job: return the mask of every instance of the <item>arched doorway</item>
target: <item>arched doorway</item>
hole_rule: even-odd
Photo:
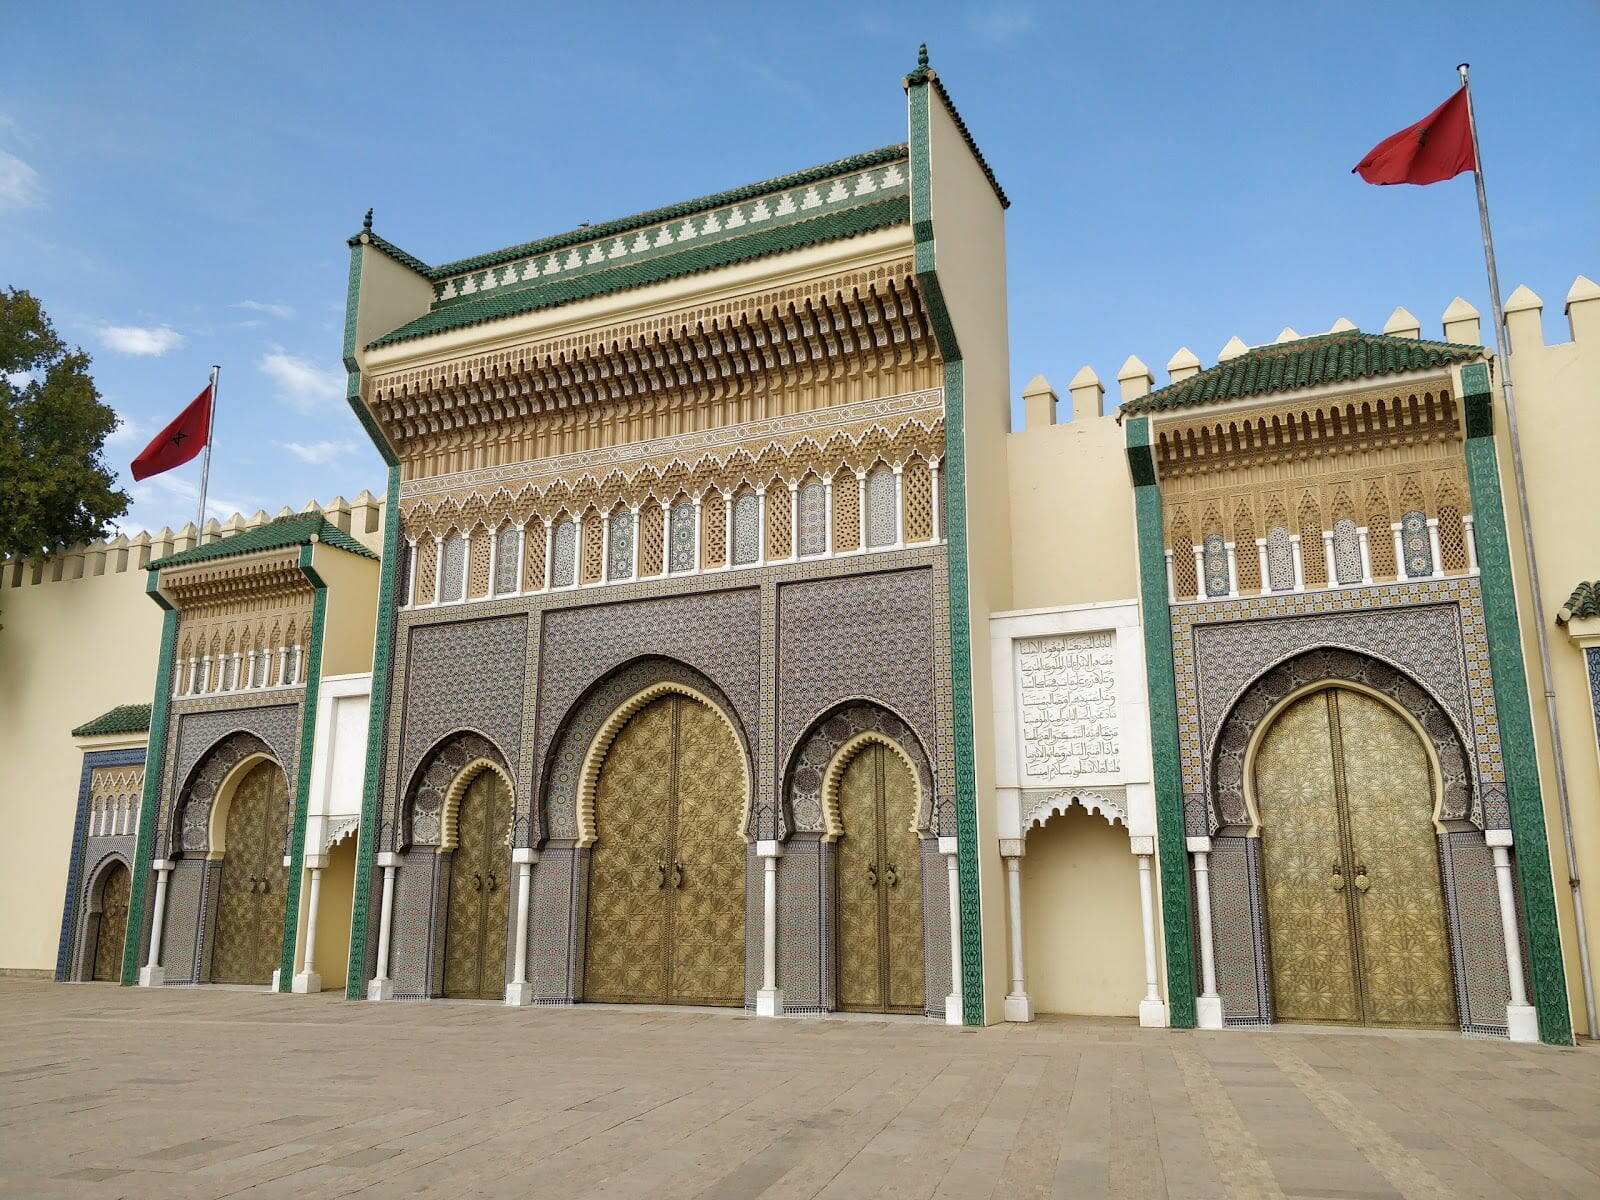
[[[1263,732],[1253,755],[1253,796],[1260,825],[1273,1004],[1281,1021],[1385,1025],[1454,1026],[1456,1017],[1434,818],[1436,788],[1432,761],[1417,730],[1396,709],[1363,690],[1325,685],[1288,701]]]
[[[908,765],[883,742],[875,739],[860,746],[844,766],[837,785],[837,809],[840,832],[837,843],[837,1005],[841,1010],[920,1013],[924,1007],[921,842],[915,828],[918,811],[917,784]]]
[[[279,966],[284,930],[287,870],[283,864],[285,833],[290,815],[285,775],[275,762],[261,761],[249,767],[236,786],[227,809],[211,975],[212,983],[269,984],[274,970]]]
[[[512,812],[510,792],[496,770],[482,769],[461,794],[456,819],[457,843],[451,857],[445,938],[444,993],[448,997],[498,999],[504,996],[511,867],[510,839]]]
[[[745,776],[741,748],[725,719],[706,704],[675,691],[650,701],[629,717],[606,752],[594,791],[595,840],[591,849],[584,996],[592,1002],[655,1003],[740,1006],[744,998],[744,933],[746,845],[743,834]]]
[[[121,861],[115,860],[107,866],[100,882],[99,912],[91,978],[97,981],[119,982],[121,978],[131,890],[131,873]]]

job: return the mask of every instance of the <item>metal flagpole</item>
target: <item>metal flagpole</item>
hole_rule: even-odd
[[[1474,175],[1509,440],[1538,643],[1559,808],[1562,819],[1568,878],[1575,914],[1575,926],[1589,1037],[1600,1038],[1581,887],[1575,864],[1575,844],[1560,728],[1558,721],[1545,616],[1527,493],[1513,389],[1512,367],[1485,191],[1483,164],[1468,73],[1470,64],[1462,63],[1457,67],[1466,96],[1474,156]]]
[[[220,365],[214,363],[209,384],[210,402],[208,409],[208,422],[205,447],[203,451],[202,470],[199,488],[199,498],[196,545],[203,544],[209,467],[211,454]]]

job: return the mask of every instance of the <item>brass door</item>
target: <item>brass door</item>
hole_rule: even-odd
[[[282,864],[289,813],[285,776],[275,763],[262,762],[251,768],[235,789],[227,817],[211,974],[214,983],[268,984],[280,961],[284,930],[287,871]]]
[[[507,951],[511,865],[510,845],[511,801],[504,783],[496,773],[485,769],[468,785],[460,800],[457,822],[458,842],[451,858],[445,940],[444,993],[449,997],[502,999],[505,989],[505,960]]]
[[[923,1010],[923,945],[920,840],[914,829],[916,798],[913,778],[899,758],[882,745],[873,742],[847,763],[838,791],[842,831],[837,850],[838,966],[837,1006],[847,1011],[919,1012]]]
[[[98,924],[92,980],[120,981],[131,889],[131,876],[127,868],[118,862],[109,867],[102,883],[100,912]]]
[[[597,840],[591,851],[584,998],[596,1002],[741,1006],[744,989],[745,844],[740,826],[744,804],[740,748],[718,715],[695,700],[673,695],[651,702],[632,717],[611,745],[596,785]]]
[[[1328,687],[1291,704],[1267,731],[1254,762],[1254,782],[1260,817],[1274,1005],[1279,1020],[1354,1024],[1451,1026],[1456,1020],[1434,823],[1430,759],[1416,733],[1394,710],[1364,693]]]

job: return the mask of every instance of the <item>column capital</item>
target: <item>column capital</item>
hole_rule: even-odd
[[[1208,836],[1188,836],[1186,840],[1186,849],[1191,853],[1209,853],[1212,849],[1212,839]]]
[[[1155,836],[1148,835],[1129,835],[1130,852],[1136,856],[1146,857],[1155,854]]]
[[[1000,854],[1004,858],[1019,858],[1025,855],[1025,838],[999,838],[999,845]]]
[[[950,856],[955,856],[958,852],[957,838],[953,836],[948,837],[942,836],[938,838],[938,851],[941,855]]]
[[[152,869],[161,872],[167,872],[172,870],[176,864],[174,859],[152,859],[151,865]]]
[[[530,847],[515,847],[512,853],[512,860],[513,864],[536,863],[539,859],[539,851]]]
[[[376,864],[381,867],[388,868],[400,866],[401,857],[398,853],[390,851],[391,852],[379,852],[376,856]]]
[[[757,856],[766,859],[775,859],[783,856],[784,850],[783,843],[776,840],[759,840],[755,843]]]
[[[325,853],[306,853],[303,857],[303,868],[318,870],[328,867],[329,856]]]

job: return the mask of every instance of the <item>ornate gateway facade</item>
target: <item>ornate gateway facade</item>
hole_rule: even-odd
[[[1207,1029],[1293,1023],[1431,1027],[1563,1044],[1590,1008],[1578,867],[1600,867],[1600,585],[1593,583],[1597,521],[1565,489],[1600,453],[1600,423],[1572,418],[1600,371],[1600,289],[1581,277],[1567,300],[1573,340],[1546,347],[1531,291],[1509,298],[1533,527],[1560,612],[1534,612],[1506,478],[1505,404],[1471,307],[1452,303],[1437,342],[1403,309],[1376,335],[1341,320],[1326,334],[1228,346],[1210,369],[1180,350],[1164,387],[1130,357],[1113,412],[1089,367],[1071,381],[1069,422],[1043,377],[1023,388],[1024,428],[1010,430],[1003,194],[925,57],[905,80],[907,141],[727,192],[433,267],[364,226],[349,242],[348,399],[389,466],[386,496],[76,549],[47,562],[0,563],[6,613],[0,669],[75,683],[68,701],[45,687],[0,736],[0,800],[14,829],[54,819],[50,904],[26,909],[37,853],[0,872],[13,940],[62,979],[343,990],[349,998],[710,1005],[777,1015],[859,1011],[977,1024],[1072,1012]],[[1556,625],[1549,682],[1539,676],[1538,623]],[[76,806],[17,805],[10,797],[75,790]],[[75,724],[78,754],[41,750]],[[1548,685],[1558,720],[1529,701]]]

